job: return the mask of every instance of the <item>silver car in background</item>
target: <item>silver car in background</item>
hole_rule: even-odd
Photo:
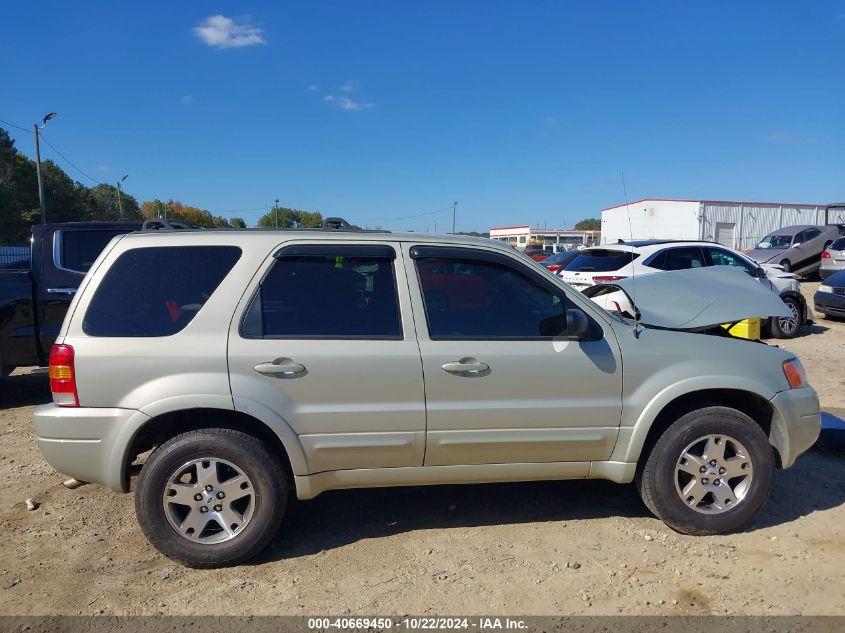
[[[773,232],[762,239],[754,249],[745,254],[759,264],[779,265],[784,271],[805,275],[813,273],[819,269],[822,252],[841,236],[842,227],[832,224],[823,226],[807,225],[786,226]]]
[[[821,265],[819,271],[819,275],[821,279],[825,279],[829,276],[840,271],[845,270],[845,237],[840,237],[825,249],[821,257]]]

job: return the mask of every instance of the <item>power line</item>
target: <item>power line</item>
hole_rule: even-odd
[[[0,118],[0,123],[2,123],[6,125],[20,130],[26,132],[31,132],[31,130],[29,130],[20,126],[15,125],[1,119]]]
[[[420,217],[442,213],[451,210],[452,206],[450,204],[449,206],[433,211],[426,212],[405,216],[389,218],[356,218],[357,220],[362,221],[374,222],[379,221],[395,221]]]
[[[40,132],[40,139],[42,140],[58,154],[63,160],[80,173],[92,181],[96,184],[101,184],[101,181],[94,178],[89,175],[64,156],[56,147],[52,145],[46,137]]]

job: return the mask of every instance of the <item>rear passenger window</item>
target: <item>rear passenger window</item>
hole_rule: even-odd
[[[245,315],[241,331],[246,338],[375,338],[398,339],[403,338],[393,265],[395,253],[391,247],[306,245],[284,248],[276,256],[277,260],[261,285]]]
[[[121,254],[108,270],[90,302],[83,321],[83,330],[88,336],[105,337],[158,337],[172,335],[184,329],[201,309],[241,256],[241,249],[233,246],[193,246],[189,247],[153,247],[132,249]]]
[[[703,256],[702,251],[699,247],[683,247],[679,248],[667,249],[663,258],[655,259],[649,266],[667,271],[682,270],[693,268],[700,268],[706,266]]]

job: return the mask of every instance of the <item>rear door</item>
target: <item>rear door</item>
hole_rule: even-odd
[[[246,410],[254,404],[270,408],[283,418],[300,438],[311,473],[344,469],[422,466],[425,436],[425,408],[421,362],[411,315],[408,287],[399,249],[386,242],[308,241],[283,244],[265,263],[242,300],[230,329],[228,356],[231,386],[236,408]]]
[[[586,476],[589,461],[608,459],[616,440],[621,414],[622,365],[617,342],[609,324],[592,319],[565,291],[537,269],[500,253],[479,248],[417,245],[406,251],[406,264],[412,283],[415,318],[425,377],[428,426],[425,465],[579,462]],[[590,340],[577,342],[566,337],[568,310],[580,310],[592,324]]]

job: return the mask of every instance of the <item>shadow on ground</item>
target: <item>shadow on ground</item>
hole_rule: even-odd
[[[336,491],[327,492],[313,500],[295,503],[275,543],[254,562],[260,563],[312,554],[364,540],[419,530],[544,522],[576,521],[599,518],[619,517],[637,519],[652,517],[643,505],[633,485],[620,485],[605,481],[578,480],[572,481],[452,486],[435,486]],[[770,501],[745,531],[752,531],[791,522],[812,513],[837,507],[845,503],[845,488],[841,476],[844,465],[842,457],[812,452],[802,457],[794,467],[776,474]],[[654,518],[650,528],[667,529]]]
[[[0,409],[4,409],[50,403],[52,399],[47,374],[33,375],[29,374],[11,375],[0,381]]]

